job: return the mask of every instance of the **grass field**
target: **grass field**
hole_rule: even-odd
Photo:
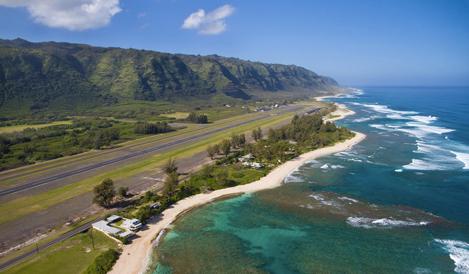
[[[35,129],[47,127],[51,126],[62,125],[70,124],[73,122],[71,121],[54,121],[56,122],[52,122],[43,124],[17,125],[13,126],[0,127],[0,134],[5,133],[20,132],[27,128],[35,128]]]
[[[52,206],[81,194],[91,191],[93,187],[106,178],[110,178],[114,180],[124,179],[145,171],[156,168],[164,164],[167,159],[171,157],[180,159],[205,150],[207,146],[228,137],[233,133],[239,134],[251,130],[260,126],[264,127],[268,127],[291,118],[293,114],[289,113],[270,117],[241,126],[228,131],[221,132],[187,146],[183,146],[165,153],[158,154],[146,159],[124,166],[121,168],[108,172],[71,184],[53,189],[49,191],[35,195],[22,197],[0,204],[0,212],[10,212],[10,214],[0,214],[0,224],[8,222],[37,211],[44,210]]]
[[[180,119],[186,119],[188,117],[189,113],[190,112],[173,112],[175,113],[161,114],[160,116],[169,118]]]
[[[41,251],[31,259],[14,266],[2,272],[5,274],[28,274],[32,273],[39,274],[50,274],[54,273],[67,274],[71,274],[82,273],[93,261],[100,254],[110,248],[117,248],[117,243],[100,232],[93,231],[94,248],[89,232],[79,234],[69,239],[55,245],[45,250]]]

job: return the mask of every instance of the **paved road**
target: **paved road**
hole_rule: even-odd
[[[27,190],[29,190],[41,186],[46,185],[59,180],[62,180],[68,177],[96,170],[109,165],[123,162],[124,161],[141,156],[157,153],[176,146],[187,143],[233,128],[254,122],[268,117],[271,114],[264,114],[266,115],[261,115],[248,120],[233,124],[223,127],[214,129],[197,134],[191,135],[191,136],[179,139],[134,152],[129,152],[128,154],[113,158],[103,161],[82,167],[65,171],[54,175],[27,182],[23,184],[0,190],[0,197],[21,192]],[[286,106],[281,109],[280,113],[295,111],[299,110],[302,107],[296,106]]]
[[[63,241],[80,233],[90,228],[93,221],[84,224],[76,228],[61,235],[57,238],[53,240],[42,245],[37,246],[37,248],[13,258],[1,264],[0,265],[0,271],[5,270],[5,269],[14,265],[42,251],[51,246]]]

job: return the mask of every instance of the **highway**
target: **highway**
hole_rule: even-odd
[[[90,228],[93,221],[90,221],[61,235],[53,240],[44,244],[40,245],[37,246],[37,248],[17,256],[1,264],[0,265],[0,271],[1,271],[18,263],[30,257],[47,248],[63,241],[78,234],[87,230]]]

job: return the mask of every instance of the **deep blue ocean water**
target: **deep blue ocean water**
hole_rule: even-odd
[[[427,87],[411,88],[397,87],[373,88],[356,89],[352,94],[331,100],[345,105],[357,113],[337,123],[367,134],[367,139],[350,150],[312,161],[290,175],[282,187],[211,204],[194,211],[178,221],[159,246],[157,253],[159,258],[155,273],[381,273],[469,273],[469,88]]]

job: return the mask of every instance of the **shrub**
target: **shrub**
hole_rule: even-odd
[[[110,270],[117,260],[119,256],[119,252],[114,249],[109,249],[101,254],[95,258],[94,262],[88,267],[84,273],[87,274],[105,274]]]

